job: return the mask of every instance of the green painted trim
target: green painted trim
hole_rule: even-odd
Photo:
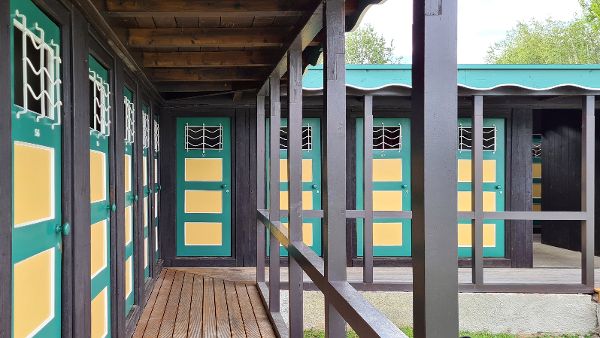
[[[206,117],[208,118],[177,118],[176,127],[177,161],[177,183],[176,248],[177,256],[182,257],[208,256],[215,257],[228,257],[232,255],[232,244],[231,209],[232,191],[231,187],[232,175],[232,149],[231,122],[230,118]],[[222,214],[185,214],[184,209],[184,195],[186,189],[198,189],[221,190],[221,184],[228,184],[230,193],[223,193]],[[202,125],[202,123],[209,125],[216,125],[221,124],[223,128],[223,147],[222,151],[208,150],[204,152],[197,150],[185,151],[185,124]],[[223,158],[223,182],[185,182],[185,171],[184,164],[185,158]],[[184,223],[185,222],[222,222],[222,246],[186,246],[184,242]]]
[[[131,185],[130,192],[125,193],[125,208],[132,206],[131,229],[131,242],[125,246],[124,264],[129,258],[134,256],[135,230],[137,220],[136,215],[136,208],[134,204],[135,192],[135,182],[137,182],[137,176],[133,168],[135,168],[135,157],[133,144],[129,144],[125,143],[124,150],[124,154],[130,156],[131,160],[129,169],[131,173],[130,182]],[[135,259],[132,257],[132,291],[125,301],[125,314],[128,315],[133,307],[135,300],[136,290],[135,286],[136,274]],[[123,89],[123,95],[129,99],[135,105],[133,92],[126,85]],[[124,168],[124,170],[128,170],[128,168]]]

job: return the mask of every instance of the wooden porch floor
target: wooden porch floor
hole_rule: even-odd
[[[276,337],[255,284],[244,281],[223,279],[222,276],[174,269],[164,269],[159,276],[139,321],[133,337]]]

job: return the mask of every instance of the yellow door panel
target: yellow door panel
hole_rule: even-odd
[[[402,182],[402,159],[373,159],[373,182]]]
[[[532,206],[532,211],[542,211],[541,204],[534,203]]]
[[[496,182],[496,160],[484,160],[483,163],[483,182],[486,183],[492,183]]]
[[[312,182],[313,178],[313,165],[312,159],[302,159],[302,182]],[[287,159],[280,159],[280,182],[288,182],[288,163]]]
[[[185,190],[185,213],[210,213],[215,214],[222,213],[222,201],[223,203],[222,191],[196,190]]]
[[[158,182],[158,160],[156,159],[154,159],[154,183],[157,184]]]
[[[459,159],[458,162],[458,182],[471,182],[472,180],[472,173],[471,160],[467,159]]]
[[[541,178],[542,176],[542,164],[540,163],[533,163],[532,165],[532,169],[533,173],[532,173],[533,178]]]
[[[312,223],[303,223],[302,228],[302,233],[303,243],[307,245],[308,246],[312,246],[313,244],[313,227]],[[288,229],[288,234],[289,236],[289,232],[288,223],[282,223],[282,225],[287,231]]]
[[[131,256],[126,260],[125,265],[125,298],[129,297],[133,290],[133,267],[132,262],[133,256]]]
[[[107,336],[108,330],[108,295],[107,288],[105,288],[92,300],[91,307],[91,338],[102,338]]]
[[[107,242],[108,244],[107,235],[107,223],[105,219],[101,221],[96,223],[91,226],[91,274],[92,278],[106,268],[107,264]]]
[[[184,224],[185,232],[184,236],[185,240],[185,245],[204,245],[202,246],[211,245],[222,245],[223,238],[222,237],[222,223],[214,222],[185,222]]]
[[[313,210],[313,200],[312,191],[303,191],[302,194],[302,204],[303,210]],[[283,210],[288,210],[288,195],[289,197],[288,191],[280,191],[280,209]]]
[[[402,191],[373,191],[373,211],[402,211],[402,202],[403,195]]]
[[[147,156],[143,156],[143,184],[144,186],[148,185],[148,169],[147,160]]]
[[[125,168],[124,172],[125,176],[124,182],[125,186],[125,191],[126,193],[131,191],[131,164],[131,155],[126,154],[124,158],[125,164]]]
[[[149,213],[148,197],[144,197],[143,204],[143,220],[144,228],[148,227],[148,220],[149,216],[148,211]]]
[[[458,159],[458,182],[465,183],[472,182],[472,161],[469,159]],[[496,160],[483,160],[483,183],[492,183],[496,182]]]
[[[219,158],[185,158],[185,181],[192,182],[219,182],[223,180],[223,159]]]
[[[541,198],[542,196],[542,187],[541,183],[534,183],[532,187],[532,192],[533,198]]]
[[[458,212],[467,212],[472,211],[472,192],[468,191],[458,191],[457,197],[458,201]],[[496,211],[496,192],[491,192],[483,191],[483,211],[487,212],[491,212]]]
[[[459,223],[458,226],[458,243],[459,247],[472,247],[472,225],[465,223]],[[496,247],[496,224],[483,224],[483,247]]]
[[[144,268],[148,267],[148,237],[147,237],[145,238],[144,239]]]
[[[398,223],[373,223],[373,246],[402,246],[402,223],[400,222]]]
[[[54,218],[54,150],[51,148],[20,142],[14,142],[14,218],[15,228]]]
[[[496,192],[491,191],[493,192],[484,191],[483,194],[483,211],[486,212],[492,212],[497,211],[496,204]]]
[[[14,305],[13,313],[14,319],[14,337],[32,337],[55,317],[54,310],[55,306],[54,302],[55,260],[55,249],[51,248],[19,262],[14,265],[14,291],[13,289]]]
[[[133,216],[132,212],[133,206],[129,206],[125,208],[125,245],[128,245],[132,240],[132,221]]]
[[[94,203],[106,200],[106,157],[105,153],[98,151],[90,150],[90,197],[91,203]]]

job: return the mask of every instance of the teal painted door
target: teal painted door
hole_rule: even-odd
[[[373,211],[410,211],[411,209],[410,122],[409,118],[374,118],[373,127]],[[373,256],[411,256],[411,219],[373,219]],[[363,148],[364,142],[363,119],[359,118],[356,122],[356,152],[357,184],[356,188],[357,196],[357,209],[362,210],[364,206],[363,175]],[[364,221],[360,218],[357,222],[357,256],[363,256],[363,229]]]
[[[149,175],[151,166],[150,151],[150,113],[148,105],[142,104],[143,132],[142,169],[143,177],[143,206],[144,244],[144,276],[146,279],[150,277],[149,257],[151,256],[151,247],[149,241],[151,209],[150,206],[150,195],[152,191],[150,179]]]
[[[136,116],[133,92],[129,88],[125,87],[124,92],[125,130],[124,175],[125,201],[124,230],[125,260],[124,264],[125,294],[125,313],[128,314],[132,308],[134,303],[134,285],[135,281],[134,252],[134,242],[133,237],[135,220],[135,202],[138,198],[135,192],[135,182],[137,181],[134,168],[135,115]]]
[[[542,211],[542,198],[541,200],[542,182],[542,135],[538,134],[534,134],[532,142],[532,180],[533,178],[532,193],[533,200],[532,209],[534,211]],[[533,225],[538,227],[542,225],[540,221],[533,221]]]
[[[321,206],[321,141],[320,120],[317,118],[304,118],[302,124],[302,198],[303,210],[320,210]],[[289,187],[288,180],[288,136],[287,119],[281,119],[280,140],[280,209],[287,212],[288,206]],[[310,247],[319,255],[321,255],[322,232],[321,229],[321,219],[317,218],[305,218],[302,225],[303,241],[306,245]],[[282,217],[281,221],[284,227],[288,227],[288,217]],[[287,251],[282,247],[280,251],[280,255],[287,256]],[[267,140],[266,144],[269,144],[270,135],[267,131]],[[267,146],[267,159],[269,158],[269,149]],[[270,243],[267,239],[267,248]],[[267,160],[267,167],[268,169],[269,163]]]
[[[154,230],[154,261],[157,262],[159,258],[159,241],[158,237],[160,194],[160,190],[161,190],[159,181],[160,175],[159,163],[160,153],[160,129],[158,119],[156,115],[153,117],[154,147],[154,156],[153,163],[154,169],[153,173],[154,201],[153,211],[154,225],[153,232]]]
[[[29,0],[12,0],[10,6],[12,27],[11,42],[11,60],[2,60],[12,64],[12,103],[11,107],[12,121],[13,157],[12,175],[13,179],[12,270],[13,275],[12,318],[12,337],[61,337],[61,289],[62,235],[68,233],[68,227],[63,227],[62,212],[62,134],[61,117],[62,113],[60,71],[61,32],[59,27]]]
[[[89,60],[90,72],[89,76],[90,92],[90,174],[91,232],[90,245],[91,269],[91,337],[110,337],[110,310],[111,281],[110,258],[110,217],[112,208],[109,191],[109,168],[110,154],[109,149],[110,127],[110,99],[109,72],[94,58],[90,55]]]
[[[226,118],[206,117],[208,118],[178,118],[176,123],[177,167],[177,256],[232,256],[231,201],[231,134],[230,119]]]
[[[505,163],[505,119],[484,119],[483,144],[483,205],[484,211],[504,211]],[[458,160],[458,211],[472,211],[472,186],[471,163],[472,155],[471,151],[472,143],[472,119],[460,118],[459,123],[459,144],[457,156]],[[504,220],[484,220],[483,231],[483,257],[505,257]],[[458,249],[459,257],[470,257],[472,248],[471,233],[472,229],[471,220],[458,220]]]

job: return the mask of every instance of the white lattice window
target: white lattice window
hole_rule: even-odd
[[[154,121],[154,148],[155,152],[159,152],[160,150],[160,134],[159,123],[156,121]]]
[[[376,150],[386,151],[391,150],[399,151],[402,150],[402,128],[400,125],[396,126],[386,126],[383,124],[380,126],[373,126],[373,149]]]
[[[472,151],[473,133],[472,127],[465,127],[461,125],[459,127],[459,151]],[[496,149],[497,129],[495,125],[491,127],[483,127],[483,151],[495,151]]]
[[[533,158],[541,158],[542,154],[542,150],[541,135],[537,134],[532,135],[539,141],[534,141],[534,143],[532,145],[532,154]]]
[[[309,124],[305,126],[302,126],[302,150],[308,151],[312,150],[312,128]],[[289,130],[287,126],[280,127],[280,150],[288,150],[288,136]]]
[[[91,70],[89,72],[90,94],[90,132],[97,132],[98,134],[106,137],[110,135],[110,88],[108,83],[107,83],[97,74]]]
[[[209,126],[202,124],[204,125],[198,126],[186,125],[185,132],[185,150],[202,150],[203,153],[207,150],[223,150],[223,128],[221,124],[217,126]]]
[[[125,118],[125,144],[133,144],[135,141],[135,106],[133,102],[126,96],[124,96]]]
[[[144,112],[142,115],[143,115],[143,148],[147,150],[150,146],[150,119],[149,114]]]
[[[61,81],[59,77],[61,60],[60,55],[60,46],[52,39],[46,42],[45,31],[35,22],[31,31],[28,27],[27,18],[17,10],[13,18],[14,30],[14,103],[23,109],[16,113],[17,118],[28,112],[33,112],[39,115],[36,120],[47,118],[54,121],[52,127],[60,124],[60,110],[62,106],[61,95]]]

